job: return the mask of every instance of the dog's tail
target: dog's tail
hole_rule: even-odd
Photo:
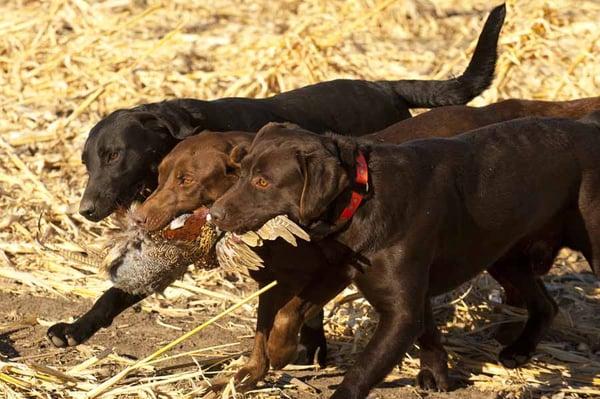
[[[600,109],[592,112],[579,119],[579,121],[585,123],[593,125],[600,129]]]
[[[473,54],[471,61],[462,76],[447,80],[410,80],[386,81],[396,93],[405,100],[410,108],[426,108],[450,105],[460,105],[466,103],[489,87],[493,79],[497,57],[497,44],[500,32],[505,18],[506,10],[505,3],[493,9],[486,21]]]

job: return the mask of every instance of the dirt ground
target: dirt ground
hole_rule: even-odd
[[[53,347],[45,337],[46,326],[60,320],[68,320],[86,311],[93,304],[91,300],[73,300],[13,294],[0,291],[0,320],[13,324],[13,328],[0,330],[0,353],[2,357],[36,366],[40,364],[60,370],[75,367],[90,356],[106,356],[110,354],[129,361],[142,358],[214,315],[217,311],[200,314],[178,315],[174,317],[165,316],[161,311],[148,311],[145,306],[138,305],[124,312],[111,327],[101,330],[87,342],[75,348],[60,349]],[[173,353],[184,353],[203,348],[217,348],[221,345],[227,345],[225,352],[213,353],[209,350],[208,355],[191,355],[168,360],[152,371],[153,377],[197,369],[198,361],[214,372],[232,372],[240,365],[252,344],[253,320],[249,311],[230,315],[225,321],[215,324],[173,349]],[[452,360],[451,375],[454,385],[451,392],[445,393],[422,391],[414,386],[414,370],[397,369],[371,393],[370,398],[392,399],[403,398],[475,399],[512,398],[538,398],[544,395],[548,398],[575,398],[580,396],[561,393],[555,395],[552,390],[524,385],[519,391],[474,386],[471,378],[478,376],[461,369],[461,359]],[[346,349],[347,343],[337,337],[328,336],[330,349],[328,367],[318,370],[294,366],[282,371],[271,371],[266,382],[261,384],[254,393],[247,393],[249,397],[327,398],[341,381],[344,371],[355,355],[349,356]],[[567,266],[559,265],[546,280],[550,290],[556,294],[560,281],[593,280],[584,262],[579,261]],[[154,297],[143,302],[157,303],[160,308],[185,308],[191,305],[188,300],[159,298]],[[560,315],[556,326],[540,346],[546,343],[557,344],[565,340],[565,334],[561,330]],[[600,336],[589,342],[588,362],[600,363]],[[108,361],[95,373],[99,378],[108,377],[119,371],[122,366]],[[356,335],[367,339],[376,316],[369,311],[370,321],[356,331]],[[442,325],[453,326],[452,312],[437,312],[437,318]],[[452,347],[452,339],[465,334],[452,329],[447,332],[446,344]],[[497,309],[491,308],[485,318],[493,320],[506,317]],[[232,364],[224,368],[217,364],[219,358],[234,359]],[[184,390],[188,389],[189,381],[179,386]],[[487,334],[488,339],[498,348],[491,335]],[[461,295],[455,293],[452,297],[456,300]],[[572,306],[567,300],[561,305]],[[414,348],[410,355],[417,356]],[[361,344],[353,351],[360,351]],[[580,259],[577,255],[570,259]],[[474,369],[472,363],[467,368]],[[330,313],[337,310],[329,308]],[[483,336],[478,334],[477,341]]]
[[[132,359],[142,358],[158,347],[178,337],[182,332],[157,323],[158,315],[141,311],[139,306],[125,311],[111,327],[100,331],[88,342],[80,347],[63,349],[53,347],[45,337],[46,327],[37,323],[4,331],[0,335],[0,353],[14,360],[31,360],[35,362],[43,361],[46,366],[63,367],[75,366],[91,351],[109,349],[121,356]],[[41,319],[63,320],[82,313],[92,305],[92,301],[75,301],[37,297],[28,297],[0,292],[0,319],[10,321],[20,322]],[[410,379],[394,373],[372,393],[371,398],[393,399],[398,398],[417,398],[490,399],[500,397],[495,393],[481,391],[473,387],[459,388],[449,393],[436,393],[420,392],[412,386],[414,382]],[[286,380],[294,376],[316,389],[312,391],[307,387],[301,390],[291,390],[288,394],[292,397],[303,398],[327,397],[341,381],[343,370],[333,369],[325,369],[317,372],[297,371],[273,372],[267,383],[274,386],[286,386]],[[221,325],[213,325],[177,348],[180,352],[197,347],[208,347],[223,344],[239,343],[235,349],[249,350],[252,342],[242,328],[231,328]],[[174,318],[163,318],[162,322],[186,331],[196,326],[201,320]],[[189,359],[178,362],[172,362],[164,367],[189,368]]]

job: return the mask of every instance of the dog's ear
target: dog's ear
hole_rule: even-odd
[[[299,206],[299,218],[301,223],[306,225],[312,222],[324,213],[335,198],[348,186],[349,182],[348,176],[343,166],[335,143],[331,142],[324,144],[323,151],[307,154],[297,154],[298,161],[304,177],[304,181]]]
[[[229,154],[226,158],[226,175],[234,174],[238,175],[241,167],[241,161],[247,153],[247,144],[237,144],[230,150]]]
[[[242,159],[246,156],[247,152],[247,145],[242,143],[234,146],[231,150],[229,156],[229,163],[233,165],[235,165],[239,167],[240,164]]]
[[[182,107],[167,101],[160,103],[157,112],[154,114],[159,124],[168,130],[171,135],[175,138],[181,140],[194,134],[202,129],[201,125],[201,120],[194,116]]]

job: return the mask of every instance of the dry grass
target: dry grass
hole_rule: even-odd
[[[460,73],[466,65],[485,16],[493,4],[482,1],[371,0],[191,1],[99,0],[7,0],[0,5],[0,110],[0,291],[30,296],[95,298],[108,286],[81,257],[110,226],[110,221],[96,225],[85,221],[75,213],[86,176],[79,157],[88,130],[105,114],[117,108],[174,97],[264,96],[323,80],[344,77],[379,79],[402,77],[441,78]],[[569,395],[600,395],[600,340],[600,316],[597,311],[600,288],[590,275],[573,273],[582,270],[578,256],[566,252],[559,260],[562,272],[548,278],[549,289],[563,310],[531,366],[512,372],[497,366],[495,356],[500,347],[491,339],[492,325],[522,316],[488,299],[497,289],[486,275],[438,304],[436,313],[443,321],[455,377],[486,389],[522,395],[565,392]],[[600,3],[594,0],[510,0],[500,46],[501,54],[493,87],[472,103],[479,105],[510,97],[562,99],[599,95],[600,75],[594,58],[600,46]],[[0,357],[0,397],[81,397],[107,379],[106,368],[115,372],[131,365],[131,360],[97,347],[86,347],[76,366],[69,368],[52,363],[52,359],[13,361]],[[109,391],[109,395],[194,397],[213,366],[223,364],[231,371],[240,363],[240,352],[221,346],[184,353],[172,352],[168,360],[192,358],[199,366],[157,376],[152,362]],[[198,322],[205,319],[202,309],[223,309],[240,299],[253,285],[226,282],[215,272],[198,272],[167,291],[166,299],[150,298],[142,308],[178,318],[191,302]],[[362,299],[330,306],[327,326],[332,343],[333,367],[347,366],[373,326],[373,314]],[[46,319],[0,321],[0,335],[19,326],[55,322],[49,314]],[[258,396],[298,395],[299,383],[260,390]],[[401,373],[390,378],[415,375],[419,361],[409,358]],[[242,317],[253,317],[255,308],[245,306]],[[182,308],[168,305],[176,297]],[[231,386],[223,396],[234,396]]]

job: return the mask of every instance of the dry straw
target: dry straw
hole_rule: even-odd
[[[129,366],[108,380],[104,382],[86,394],[88,398],[94,398],[108,390],[108,389],[124,379],[127,375],[151,361],[155,359],[205,328],[219,320],[235,310],[266,292],[275,286],[278,282],[274,281],[254,293],[243,300],[238,302],[222,312],[188,332],[141,360]]]
[[[93,254],[106,230],[114,227],[109,220],[96,225],[84,220],[75,212],[86,178],[79,156],[88,130],[104,115],[117,108],[174,97],[216,98],[226,96],[264,96],[323,80],[345,77],[375,79],[398,78],[443,78],[460,73],[466,65],[487,12],[494,5],[484,0],[312,0],[252,1],[230,0],[199,1],[179,0],[10,0],[0,2],[0,271],[0,295],[14,301],[14,293],[24,302],[33,297],[83,299],[97,298],[108,286],[84,260],[87,253]],[[600,340],[599,290],[596,280],[587,274],[576,273],[588,268],[578,255],[564,252],[557,262],[556,272],[546,279],[550,292],[561,306],[561,313],[532,363],[518,371],[504,370],[495,361],[499,346],[491,337],[497,324],[524,317],[520,312],[489,300],[497,296],[497,287],[486,275],[437,302],[436,314],[444,331],[454,378],[480,389],[529,397],[543,394],[594,395],[599,394]],[[493,87],[472,102],[481,105],[505,98],[565,99],[598,95],[600,83],[597,61],[600,32],[600,3],[595,0],[513,0],[508,3],[507,20],[500,40],[501,54]],[[0,333],[22,354],[0,357],[0,397],[82,398],[118,372],[136,363],[93,342],[76,350],[33,349],[40,344],[15,331],[39,332],[55,321],[53,314],[21,314],[19,307],[0,310]],[[227,346],[225,342],[177,352],[141,367],[104,393],[103,397],[196,397],[215,372],[229,374],[242,364],[243,346]],[[157,313],[157,329],[192,316],[199,321],[239,301],[255,286],[244,278],[232,284],[217,271],[195,273],[166,291],[166,296],[144,300],[142,310]],[[320,376],[335,375],[349,364],[368,339],[376,318],[366,303],[349,289],[329,307],[326,327],[331,347],[331,367],[319,371]],[[260,397],[299,397],[306,394],[296,383],[273,383],[274,373],[268,385],[249,395]],[[257,306],[244,305],[228,325],[241,335],[251,335]],[[418,369],[418,358],[411,352],[401,372],[395,371],[388,379],[413,378]],[[385,396],[393,396],[396,388],[378,391]],[[234,397],[232,387],[222,397]]]

